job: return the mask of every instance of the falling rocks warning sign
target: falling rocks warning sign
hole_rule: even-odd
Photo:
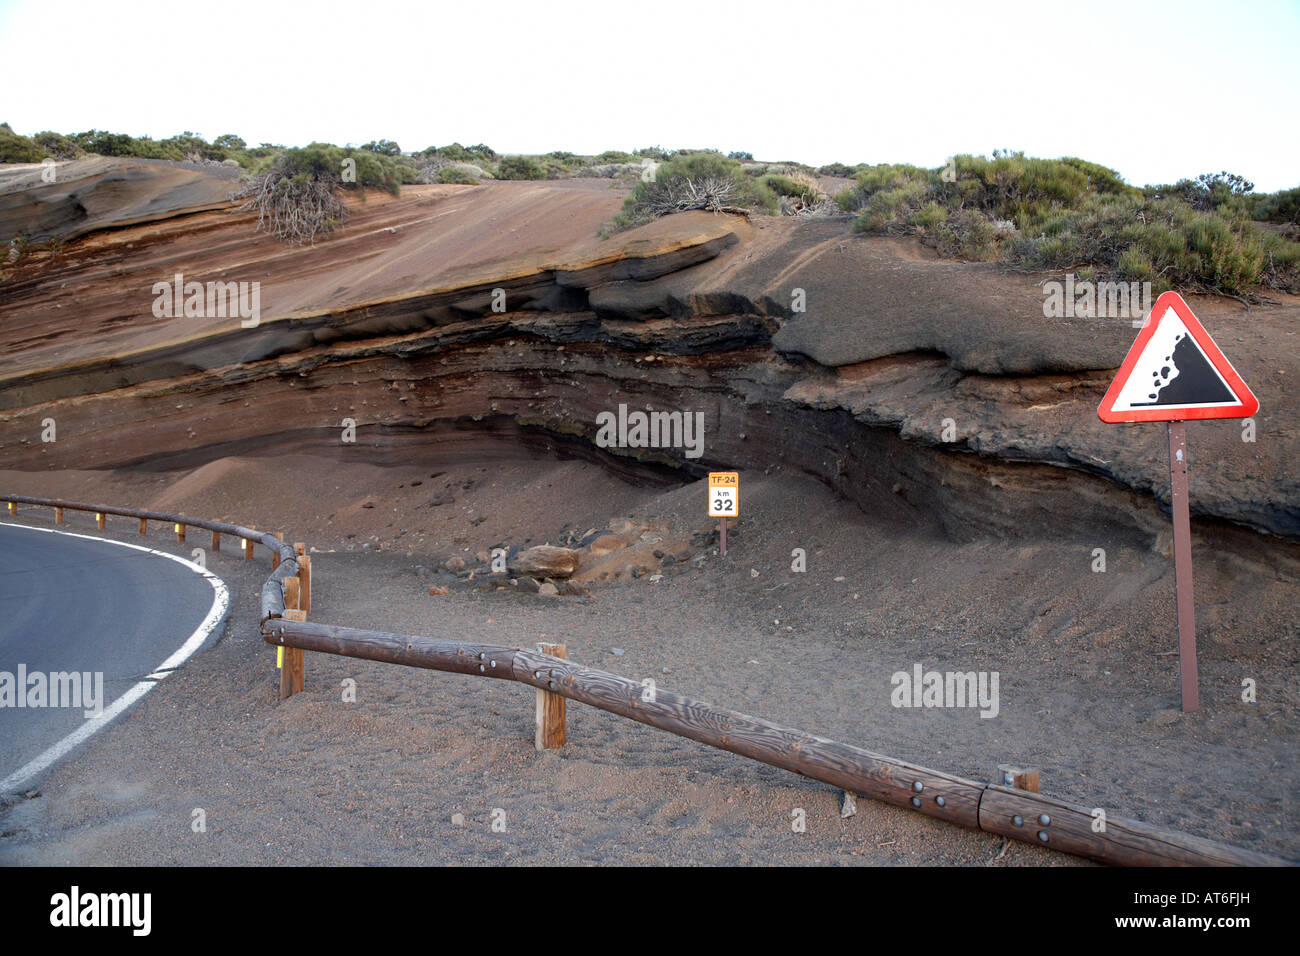
[[[1149,317],[1098,409],[1099,418],[1109,423],[1249,417],[1258,411],[1258,401],[1177,292],[1166,292],[1158,298]]]

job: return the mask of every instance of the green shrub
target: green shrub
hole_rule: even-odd
[[[29,138],[15,133],[7,123],[0,123],[0,163],[31,163],[40,162],[47,154],[45,149],[38,145]]]
[[[910,224],[918,227],[924,232],[934,232],[941,224],[945,223],[948,217],[948,210],[943,204],[932,200],[920,208],[909,220]]]
[[[394,141],[388,140],[370,141],[359,148],[363,150],[385,156],[394,157],[401,156],[401,151],[400,146]]]
[[[72,137],[52,131],[43,131],[31,137],[32,142],[42,149],[50,156],[59,160],[71,160],[83,155],[83,152]]]
[[[137,142],[138,154],[152,158],[167,159],[175,161],[200,161],[205,160],[219,162],[227,158],[227,153],[223,148],[210,144],[199,135],[189,131],[184,132],[161,141],[156,141],[146,138],[140,138]]]
[[[802,201],[805,205],[812,206],[824,199],[825,194],[811,177],[797,173],[792,175],[777,174],[766,176],[763,181],[766,186],[778,196],[793,198]]]
[[[787,174],[775,174],[764,177],[762,182],[765,187],[778,197],[780,212],[784,215],[795,215],[814,208],[825,202],[827,197],[814,177],[799,171],[794,171]]]
[[[542,180],[548,178],[545,170],[533,157],[521,156],[508,156],[501,159],[494,173],[496,178],[506,180]]]
[[[436,183],[448,184],[479,185],[479,180],[472,175],[466,168],[454,166],[447,166],[437,171],[435,179]]]
[[[1254,218],[1261,221],[1280,223],[1300,224],[1300,186],[1292,189],[1260,197],[1260,201],[1256,206]]]
[[[1126,185],[1115,171],[1071,156],[1056,161],[1026,157],[1022,153],[997,151],[992,157],[956,155],[946,170],[929,170],[898,163],[861,168],[854,187],[834,197],[843,210],[856,213],[855,230],[871,234],[915,235],[944,254],[977,260],[1000,259],[1027,269],[1096,269],[1098,274],[1151,283],[1162,291],[1171,287],[1249,297],[1252,285],[1300,292],[1300,244],[1265,233],[1251,222],[1251,217],[1283,222],[1296,215],[1300,190],[1271,197],[1252,196],[1250,182],[1225,172],[1141,190]]]
[[[742,174],[739,162],[724,157],[715,151],[694,151],[675,155],[673,159],[659,164],[651,181],[639,181],[621,211],[609,224],[614,231],[636,226],[668,214],[695,209],[718,211],[725,209],[743,209],[774,213],[778,207],[777,197],[766,184]]]
[[[243,181],[234,196],[247,200],[240,209],[257,211],[258,215],[257,231],[263,230],[290,243],[314,242],[315,235],[336,229],[346,219],[346,209],[338,193],[342,185],[341,170],[344,151],[326,144],[313,144],[307,148],[287,150],[270,161],[256,174]]]
[[[817,170],[819,175],[843,178],[852,178],[858,171],[859,167],[851,167],[839,162],[835,162],[821,167]]]
[[[82,133],[74,134],[73,138],[79,148],[86,152],[106,156],[138,156],[140,148],[133,137],[125,134],[118,134],[93,129]]]
[[[313,142],[308,147],[287,149],[263,161],[254,175],[242,181],[235,197],[247,200],[242,208],[259,212],[258,228],[292,243],[314,242],[315,235],[332,231],[345,221],[347,211],[340,194],[342,189],[380,188],[399,196],[402,181],[415,181],[416,171],[386,155]],[[355,181],[344,176],[355,172]]]
[[[431,146],[414,154],[411,158],[415,163],[422,159],[440,159],[456,162],[463,162],[479,165],[493,161],[497,158],[496,152],[484,144],[466,147],[457,142],[443,147]]]

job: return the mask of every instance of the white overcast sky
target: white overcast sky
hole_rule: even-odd
[[[453,142],[485,143],[504,153],[705,146],[809,163],[906,162],[937,168],[953,153],[988,153],[1001,146],[1048,158],[1069,154],[1111,166],[1136,186],[1226,169],[1250,178],[1262,192],[1300,184],[1300,2],[989,2],[790,0],[527,0],[392,2],[124,0],[0,0],[0,50],[4,51],[0,117],[20,133],[101,129],[160,138],[189,129],[210,138],[232,131],[252,143],[362,142],[393,138],[407,151]]]

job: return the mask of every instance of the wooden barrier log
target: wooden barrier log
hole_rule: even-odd
[[[653,701],[642,700],[642,684],[615,675],[520,649],[514,653],[515,679],[551,690],[564,696],[761,762],[771,764],[851,792],[970,827],[977,826],[979,800],[984,784],[910,764],[656,688]]]
[[[563,746],[566,741],[566,701],[564,697],[538,687],[535,691],[535,746],[537,750],[555,749]],[[539,653],[560,659],[565,659],[567,655],[566,645],[553,643],[538,643],[537,648]]]
[[[285,618],[271,618],[262,623],[262,632],[267,643],[301,647],[306,650],[436,670],[514,680],[513,657],[518,651],[505,647],[356,629],[316,623],[291,621]]]
[[[642,685],[622,677],[525,650],[269,618],[261,625],[265,639],[272,643],[359,658],[455,672],[517,680],[590,705],[863,795],[971,827],[1099,860],[1134,865],[1167,865],[1182,858],[1204,865],[1286,865],[1284,861],[1126,820],[1111,818],[1109,832],[1122,834],[1114,846],[1108,835],[1091,833],[1092,818],[1088,811],[1030,793],[978,783],[794,730],[658,689],[653,702],[642,700]],[[1049,840],[1044,844],[1025,822],[1047,812]],[[1023,812],[1020,826],[1013,824],[1014,806]],[[999,800],[1024,801],[1001,808]]]
[[[274,618],[279,618],[285,609],[283,589],[283,580],[291,575],[296,568],[286,561],[280,568],[273,571],[271,576],[264,582],[261,593],[261,616],[263,621]]]
[[[1134,821],[1106,815],[1103,830],[1093,830],[1102,823],[1091,809],[1030,792],[991,784],[986,789],[979,807],[979,825],[981,829],[1007,837],[1119,866],[1278,866],[1286,863],[1272,857]]]

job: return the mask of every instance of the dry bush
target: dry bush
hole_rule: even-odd
[[[278,238],[294,244],[313,243],[318,234],[330,231],[342,224],[346,217],[346,208],[338,193],[342,184],[340,177],[328,172],[317,171],[310,173],[296,171],[291,164],[277,162],[265,171],[247,179],[231,197],[236,200],[245,199],[240,211],[256,210],[259,215],[257,231],[264,230]]]

